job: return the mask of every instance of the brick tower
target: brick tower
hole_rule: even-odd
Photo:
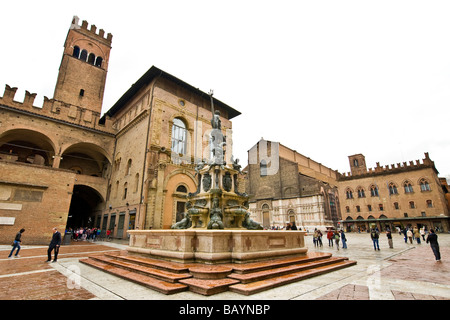
[[[365,160],[365,156],[361,154],[356,154],[348,157],[349,159],[350,167],[352,175],[359,175],[363,174],[367,172],[367,168]]]
[[[96,26],[92,25],[88,31],[88,22],[84,20],[81,25],[78,24],[79,18],[74,15],[64,46],[64,50],[54,94],[54,99],[92,111],[94,113],[101,113],[102,104],[108,67],[112,38],[111,32],[104,38],[105,32],[102,28],[96,34]]]

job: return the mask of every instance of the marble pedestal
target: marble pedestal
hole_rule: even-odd
[[[180,230],[129,230],[130,239],[128,251],[156,258],[186,263],[200,262],[209,264],[222,263],[242,263],[265,260],[294,255],[306,255],[307,251],[304,240],[305,231],[286,231],[252,230],[239,229],[235,230],[213,230],[201,229],[197,230],[192,228]]]

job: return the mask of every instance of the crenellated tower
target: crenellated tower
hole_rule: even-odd
[[[95,24],[88,29],[88,22],[84,20],[79,26],[79,18],[74,15],[64,46],[64,50],[54,93],[54,99],[69,104],[89,110],[95,113],[101,113],[104,92],[106,80],[111,47],[112,36],[109,32],[105,38],[105,31],[101,28],[98,33]]]

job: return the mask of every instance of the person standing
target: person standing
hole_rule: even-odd
[[[343,230],[340,231],[340,232],[342,244],[343,249],[347,249],[347,243],[346,245],[347,240],[345,234]]]
[[[48,260],[45,262],[50,262],[51,260],[51,255],[53,250],[55,250],[54,254],[54,258],[53,262],[55,262],[57,261],[57,257],[59,252],[59,248],[61,244],[61,234],[57,229],[56,227],[52,229],[53,231],[53,235],[51,241],[49,245],[48,252]]]
[[[327,237],[329,245],[330,246],[332,247],[333,245],[333,237],[334,233],[330,228],[327,233]]]
[[[371,233],[371,238],[373,242],[374,250],[376,250],[380,251],[379,244],[379,233],[377,229],[376,228],[372,228]]]
[[[25,229],[22,228],[16,235],[13,243],[13,247],[8,257],[10,259],[13,254],[14,250],[17,249],[17,251],[15,255],[13,256],[17,258],[21,256],[18,255],[21,248],[20,246],[21,242],[21,236],[24,231],[25,233]]]
[[[393,245],[392,234],[390,228],[387,228],[386,235],[388,240],[389,248],[393,249]]]
[[[410,228],[409,230],[408,228],[406,235],[407,233],[407,237],[409,240],[411,245],[413,242],[413,233]]]
[[[426,240],[426,243],[430,243],[430,246],[435,256],[437,262],[440,262],[441,260],[440,249],[439,251],[438,237],[436,233],[431,228],[428,236]]]

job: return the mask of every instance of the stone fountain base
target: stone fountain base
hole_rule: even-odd
[[[240,229],[234,230],[220,230],[192,229],[172,230],[129,230],[130,240],[127,251],[146,255],[150,257],[184,263],[192,263],[199,262],[207,264],[234,263],[245,263],[295,255],[306,255],[307,251],[304,240],[305,232],[301,231],[285,231],[251,230]]]

